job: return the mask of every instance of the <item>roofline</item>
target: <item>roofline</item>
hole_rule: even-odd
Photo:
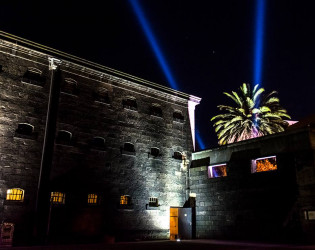
[[[88,67],[92,69],[101,71],[126,80],[130,81],[149,87],[171,94],[190,100],[192,99],[199,104],[201,98],[187,94],[183,92],[146,80],[123,72],[119,71],[91,61],[69,54],[35,42],[22,38],[6,32],[0,30],[0,38],[13,42],[17,45],[25,46],[31,49],[35,49],[40,52],[45,53],[49,53],[49,55],[55,56],[59,59],[69,60],[70,62],[79,63],[80,65]]]

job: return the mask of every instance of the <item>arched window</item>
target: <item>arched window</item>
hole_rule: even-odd
[[[92,141],[92,146],[98,148],[104,148],[105,146],[105,139],[102,137],[94,137]]]
[[[173,158],[178,160],[182,160],[183,157],[181,152],[177,151],[175,151],[173,155]]]
[[[107,89],[101,88],[98,89],[98,90],[93,93],[94,100],[98,102],[109,104],[110,102],[109,95]]]
[[[51,192],[51,196],[50,201],[52,204],[65,204],[65,193],[59,192]]]
[[[28,123],[19,123],[16,132],[23,135],[32,135],[34,131],[34,126]]]
[[[135,148],[133,144],[128,142],[124,143],[124,145],[123,150],[129,152],[135,152]]]
[[[150,154],[155,157],[156,157],[160,156],[160,152],[159,148],[153,147],[152,147],[150,151]]]
[[[78,93],[78,86],[77,81],[71,78],[66,78],[64,81],[63,85],[61,89],[62,92],[74,95],[77,95]]]
[[[162,117],[162,110],[160,106],[156,104],[153,104],[150,108],[150,115],[156,116],[158,117]]]
[[[32,84],[39,86],[43,86],[46,80],[45,77],[42,76],[42,71],[41,71],[38,69],[33,67],[29,67],[25,73],[22,78],[22,82]]]
[[[173,120],[177,122],[183,122],[184,121],[184,117],[181,111],[174,111],[173,116]]]
[[[137,103],[135,98],[133,97],[126,97],[128,98],[124,99],[122,103],[124,108],[132,110],[137,110]]]
[[[15,188],[11,189],[8,189],[7,191],[6,200],[17,201],[21,201],[21,203],[24,199],[24,190],[19,188]]]
[[[56,142],[60,144],[70,144],[72,137],[72,133],[68,131],[64,130],[59,130],[57,135]]]

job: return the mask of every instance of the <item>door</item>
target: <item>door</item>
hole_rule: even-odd
[[[171,207],[170,210],[170,240],[185,239],[191,239],[192,237],[192,208],[178,208]]]

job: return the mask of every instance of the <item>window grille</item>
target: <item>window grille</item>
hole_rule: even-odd
[[[154,207],[158,207],[158,198],[154,197],[150,197],[149,200],[149,206]]]
[[[14,189],[8,189],[7,191],[6,200],[19,201],[23,201],[24,199],[24,190],[22,189],[16,188],[12,188]]]
[[[126,195],[122,195],[120,198],[120,204],[123,205],[129,205],[130,203],[130,196]]]
[[[97,204],[97,198],[98,198],[97,194],[88,194],[88,204]]]
[[[51,192],[51,198],[50,200],[52,204],[65,204],[65,193],[57,192]]]

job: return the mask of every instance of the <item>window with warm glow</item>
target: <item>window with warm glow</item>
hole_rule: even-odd
[[[219,164],[217,165],[212,165],[208,167],[208,177],[211,178],[223,177],[227,176],[227,165],[225,164]]]
[[[126,195],[122,195],[120,198],[120,204],[123,205],[129,205],[130,203],[130,196]]]
[[[97,198],[98,198],[97,194],[88,194],[88,204],[97,204]]]
[[[50,198],[51,203],[56,204],[65,204],[65,193],[57,192],[51,192],[51,200]]]
[[[251,173],[261,172],[272,171],[277,170],[276,156],[270,156],[268,157],[258,158],[251,161]]]
[[[12,188],[14,189],[8,189],[7,191],[6,200],[19,201],[23,201],[24,199],[24,190],[22,189],[16,188]]]

